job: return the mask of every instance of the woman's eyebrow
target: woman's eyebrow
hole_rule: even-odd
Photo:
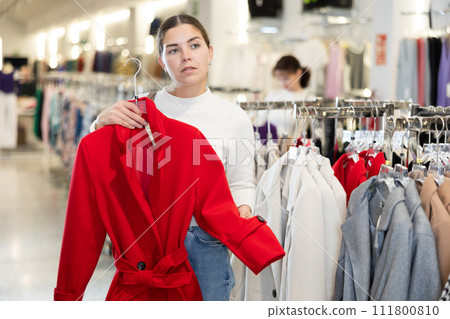
[[[176,43],[171,43],[173,44],[168,44],[165,46],[166,48],[169,47],[175,47],[179,45]],[[196,36],[192,38],[187,41],[188,43],[198,39],[200,39],[200,37],[198,36]]]

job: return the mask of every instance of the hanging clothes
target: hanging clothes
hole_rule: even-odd
[[[335,163],[332,167],[335,175],[345,189],[347,196],[347,204],[350,199],[350,196],[354,189],[367,180],[367,174],[366,165],[364,159],[360,158],[355,161],[354,158],[349,157],[347,154],[343,154]]]
[[[442,292],[440,299],[440,301],[450,301],[450,274],[446,283],[443,291]]]
[[[4,69],[10,68],[12,72],[5,73],[0,70],[0,148],[15,148],[17,145],[18,123],[17,104],[17,83],[15,79],[15,73],[13,68],[10,64],[8,68],[6,63]]]
[[[329,63],[327,67],[326,74],[326,80],[325,97],[333,99],[337,97],[341,96],[343,88],[343,75],[344,57],[344,53],[342,48],[338,42],[332,44],[330,48],[330,52]]]
[[[270,128],[270,133],[272,134],[272,138],[274,141],[278,141],[278,138],[277,129],[275,125],[271,123],[268,126],[268,122],[265,122],[264,124],[260,126],[256,126],[256,129],[259,134],[261,141],[263,145],[266,145],[268,140],[269,126]]]
[[[280,149],[278,145],[272,141],[273,142],[268,142],[267,147],[266,157],[267,169],[268,169],[274,165],[280,158]]]
[[[426,216],[429,220],[436,240],[436,244],[438,255],[439,265],[442,287],[444,286],[450,273],[450,252],[448,248],[450,245],[450,216],[443,202],[440,197],[438,188],[434,180],[434,176],[430,174],[425,179],[422,171],[412,171],[410,175],[416,179],[424,180],[423,185],[419,188],[422,205]],[[441,190],[445,190],[446,186]],[[449,196],[448,194],[444,196]]]
[[[347,87],[348,85],[347,92],[355,89],[363,89],[369,87],[369,67],[367,62],[368,58],[367,57],[369,49],[367,48],[368,44],[363,44],[358,47],[354,47],[350,45],[346,48],[345,55],[346,68],[348,68],[347,73],[349,76],[347,80],[348,82]]]
[[[328,160],[321,156],[310,151],[305,147],[300,148],[292,148],[286,153],[271,167],[265,171],[257,187],[257,198],[255,211],[261,214],[268,222],[275,235],[286,251],[286,255],[283,259],[272,264],[256,276],[246,268],[235,258],[231,258],[236,281],[236,285],[231,294],[233,300],[279,301],[284,300],[333,300],[334,288],[334,278],[337,266],[335,261],[339,254],[341,236],[340,225],[346,216],[346,192],[334,175]]]
[[[424,106],[425,104],[425,93],[426,95],[425,88],[425,43],[423,38],[418,38],[417,40],[416,38],[417,44],[417,58],[418,80],[418,98],[417,103],[418,101],[419,105]]]
[[[441,39],[437,38],[428,38],[429,57],[430,69],[430,89],[429,93],[430,99],[430,103],[427,105],[437,105],[438,87],[438,78],[440,61],[442,48],[441,49],[442,44]]]
[[[159,145],[156,149],[151,148],[145,128],[132,130],[119,126],[107,126],[85,137],[79,145],[70,189],[57,284],[54,295],[54,300],[80,300],[97,263],[107,232],[111,239],[114,249],[116,272],[107,296],[106,300],[202,300],[198,282],[187,258],[184,240],[193,213],[200,227],[220,240],[254,272],[258,273],[285,254],[278,241],[262,217],[258,216],[248,219],[241,218],[231,195],[222,163],[210,145],[206,142],[200,150],[198,165],[193,165],[193,140],[207,140],[198,130],[181,122],[168,118],[157,110],[153,102],[147,98],[141,98],[146,104],[147,120]],[[139,174],[151,174],[148,202],[138,181]],[[136,156],[140,146],[154,159],[145,165]]]
[[[411,179],[405,180],[391,190],[382,182],[378,182],[377,177],[372,177],[356,189],[353,193],[349,203],[347,219],[341,227],[343,235],[338,267],[336,275],[336,300],[356,300],[360,301],[377,300],[437,300],[441,291],[438,263],[433,233],[430,225],[420,204],[420,199],[415,186],[415,182]]]
[[[397,68],[397,80],[396,95],[397,99],[402,100],[407,100],[411,99],[417,103],[418,99],[418,73],[417,64],[418,66],[417,57],[417,41],[414,39],[403,39],[400,43],[399,56]]]
[[[450,50],[448,40],[442,40],[441,51],[441,56],[440,60],[438,76],[437,97],[437,105],[445,107],[450,106]]]
[[[37,102],[36,111],[34,121],[34,133],[36,137],[42,140],[41,124],[42,114],[42,109],[44,94],[42,89],[38,88],[35,93]]]
[[[450,215],[450,179],[448,178],[446,178],[443,183],[439,186],[438,193],[441,200],[447,210],[447,211]]]
[[[260,138],[256,138],[255,141],[255,181],[254,181],[256,185],[260,180],[267,167],[266,157],[267,151],[267,146],[262,143]]]
[[[385,153],[379,152],[376,154],[370,154],[369,150],[364,150],[359,153],[359,157],[363,159],[364,159],[367,172],[367,178],[369,178],[373,176],[377,176],[379,174],[381,166],[386,162],[384,154]]]
[[[17,95],[14,93],[5,93],[0,89],[0,148],[7,148],[11,149],[16,148],[17,144],[18,125],[17,102]]]

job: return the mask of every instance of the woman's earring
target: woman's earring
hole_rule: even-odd
[[[210,61],[209,64],[210,66],[212,63],[212,61]]]

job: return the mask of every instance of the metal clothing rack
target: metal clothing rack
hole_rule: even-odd
[[[245,110],[263,110],[268,111],[278,109],[292,110],[296,107],[298,116],[304,113],[304,108],[306,108],[313,113],[317,111],[316,118],[326,119],[327,118],[348,118],[355,117],[359,118],[364,117],[377,117],[394,115],[394,109],[411,109],[413,104],[401,101],[400,102],[382,101],[362,100],[336,99],[329,99],[317,98],[313,100],[295,101],[266,101],[244,102],[239,102],[238,105]]]
[[[424,117],[431,116],[450,116],[450,107],[434,106],[423,107],[415,104],[411,107],[410,114],[412,116],[416,115],[421,116],[426,116]]]
[[[399,117],[394,119],[395,126],[392,128],[397,131],[408,130],[412,130],[419,131],[417,130],[426,131],[441,130],[445,131],[450,129],[450,114],[446,116],[435,115],[437,116],[425,116],[403,117]],[[386,125],[390,127],[392,121],[391,119],[387,119]]]

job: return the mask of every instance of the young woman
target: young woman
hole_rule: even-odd
[[[232,195],[242,217],[251,217],[255,194],[253,178],[254,172],[254,136],[250,119],[245,112],[236,105],[213,95],[207,86],[208,69],[213,57],[213,48],[210,43],[206,30],[197,19],[188,15],[182,14],[168,18],[160,27],[157,37],[160,64],[173,81],[173,87],[163,89],[157,92],[154,101],[158,109],[167,116],[194,126],[202,132],[216,151],[223,163]],[[193,217],[185,241],[189,261],[198,279],[204,300],[229,300],[231,290],[234,285],[234,276],[229,262],[228,249],[219,241],[201,229]],[[135,104],[124,101],[119,101],[101,113],[93,125],[92,130],[108,125],[117,124],[130,128],[140,128],[147,123],[140,117],[141,113]]]
[[[273,101],[278,100],[285,101],[295,101],[304,100],[311,97],[307,89],[310,77],[310,72],[306,67],[302,67],[298,59],[291,55],[286,55],[279,59],[273,69],[273,75],[277,80],[281,89],[271,91],[267,94],[266,99],[268,101]]]
[[[272,74],[277,79],[280,89],[269,91],[264,100],[273,102],[278,101],[296,101],[311,100],[315,98],[307,89],[310,77],[310,71],[305,67],[301,65],[297,58],[291,55],[286,55],[279,59],[273,69]],[[276,136],[281,137],[286,135],[290,137],[298,137],[298,132],[294,132],[296,121],[292,115],[291,110],[272,110],[269,114],[263,111],[259,116],[254,126],[261,127],[267,127],[268,115],[271,123],[276,127]]]

